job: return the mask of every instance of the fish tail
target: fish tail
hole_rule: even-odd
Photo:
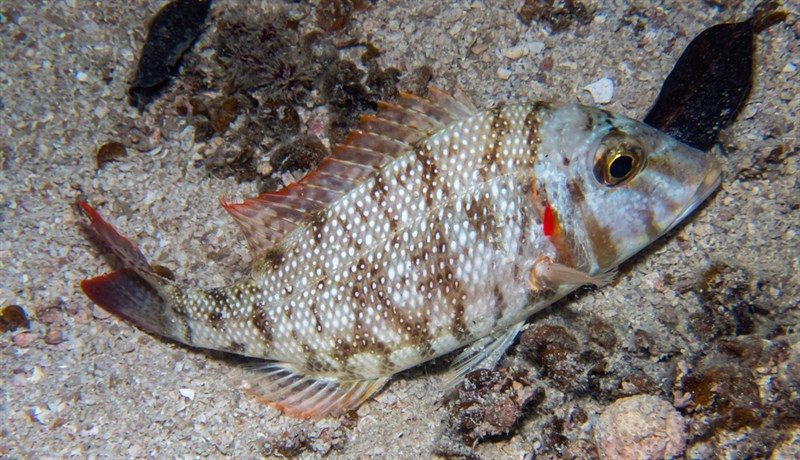
[[[171,310],[172,300],[179,291],[172,281],[158,274],[135,244],[116,231],[114,227],[105,221],[96,210],[84,201],[76,202],[90,221],[91,226],[102,242],[109,247],[124,264],[123,268],[110,273],[82,281],[81,288],[90,300],[108,312],[128,321],[149,332],[175,339],[177,335],[173,324]]]

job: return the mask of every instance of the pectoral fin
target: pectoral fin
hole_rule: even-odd
[[[532,289],[538,290],[563,286],[579,286],[589,284],[599,287],[610,283],[616,275],[616,268],[603,273],[593,276],[571,267],[551,261],[549,258],[543,257],[536,262],[530,271],[530,284]]]
[[[512,327],[502,335],[486,337],[475,342],[471,345],[463,350],[454,360],[451,365],[451,369],[446,376],[445,384],[445,388],[450,388],[459,384],[463,379],[465,375],[476,369],[482,368],[489,369],[493,369],[506,350],[513,342],[524,324],[524,320]]]

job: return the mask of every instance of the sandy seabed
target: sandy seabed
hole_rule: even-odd
[[[206,457],[257,458],[267,455],[283,440],[301,440],[300,456],[426,458],[439,450],[447,413],[436,367],[423,367],[396,377],[348,423],[335,419],[312,422],[294,420],[244,395],[255,373],[226,356],[195,351],[151,336],[96,309],[80,291],[79,281],[109,271],[109,261],[86,234],[74,202],[79,196],[89,200],[154,261],[175,269],[179,280],[198,286],[220,285],[247,272],[247,247],[237,228],[218,205],[219,196],[246,197],[256,193],[253,185],[214,177],[195,165],[207,146],[193,142],[193,128],[170,107],[140,113],[126,104],[125,92],[146,32],[144,27],[161,2],[0,2],[0,270],[0,305],[19,304],[31,315],[31,330],[3,334],[0,343],[0,456],[11,458],[167,458]],[[727,155],[714,148],[724,164],[723,188],[676,232],[624,265],[618,281],[602,289],[585,291],[537,316],[537,321],[563,326],[581,337],[595,318],[612,325],[618,341],[609,365],[625,360],[636,330],[647,330],[661,355],[685,355],[687,363],[710,346],[691,333],[688,318],[703,309],[691,289],[713,265],[731,267],[765,289],[767,316],[777,322],[770,340],[786,339],[797,350],[800,267],[798,156],[777,164],[763,160],[777,148],[798,149],[798,2],[786,2],[788,20],[758,35],[752,92],[741,116],[723,135]],[[520,2],[383,1],[354,15],[351,32],[370,39],[382,52],[381,63],[408,72],[427,64],[433,71],[433,84],[447,89],[459,85],[481,105],[523,98],[594,102],[584,87],[606,76],[614,82],[614,94],[604,108],[635,118],[643,118],[681,51],[701,30],[716,23],[744,19],[755,3],[738,1],[722,11],[704,2],[637,2],[646,17],[633,18],[626,2],[596,3],[592,22],[551,35],[545,26],[523,24],[514,12]],[[553,429],[551,421],[579,405],[589,417],[566,433],[566,443],[584,443],[586,456],[598,455],[591,446],[593,422],[610,401],[554,389],[545,405],[527,416],[510,436],[476,446],[474,454],[488,459],[562,455],[542,434]],[[747,427],[690,446],[690,457],[735,454],[753,430]],[[124,158],[97,169],[95,155],[99,145],[139,132],[140,141]],[[800,432],[790,427],[770,448],[789,459],[800,453]],[[215,15],[242,6],[234,0],[214,4]],[[315,14],[312,5],[285,4],[289,7]],[[742,179],[742,170],[759,170],[760,176]],[[201,53],[209,41],[203,36],[194,49]],[[764,363],[759,375],[769,375],[771,363]],[[546,59],[553,67],[542,72]]]

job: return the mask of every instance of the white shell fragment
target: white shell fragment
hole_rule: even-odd
[[[503,55],[507,58],[511,60],[515,60],[519,59],[525,55],[528,50],[526,44],[520,44],[503,50]]]
[[[509,68],[502,66],[498,68],[496,72],[496,76],[501,80],[507,80],[511,77],[512,73],[512,72]]]
[[[614,82],[610,78],[604,77],[582,88],[584,90],[590,93],[595,103],[600,104],[605,104],[610,102],[613,96],[614,90]]]
[[[192,402],[194,398],[196,393],[195,390],[186,388],[183,388],[179,389],[179,394],[183,397]]]

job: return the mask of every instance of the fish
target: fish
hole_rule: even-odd
[[[584,285],[603,286],[612,280],[619,265],[679,224],[715,191],[722,180],[719,161],[643,123],[595,107],[559,102],[511,101],[480,110],[461,89],[450,93],[430,87],[426,98],[402,92],[395,103],[380,102],[376,113],[362,115],[358,127],[315,169],[287,187],[236,203],[220,201],[246,237],[252,258],[250,275],[227,286],[208,289],[182,287],[148,262],[144,254],[85,201],[78,202],[100,240],[123,261],[123,269],[82,281],[81,288],[94,304],[148,332],[192,346],[256,358],[263,377],[253,391],[257,398],[293,417],[320,419],[359,407],[397,373],[450,353],[456,354],[446,378],[451,386],[475,368],[493,368],[531,315]]]

